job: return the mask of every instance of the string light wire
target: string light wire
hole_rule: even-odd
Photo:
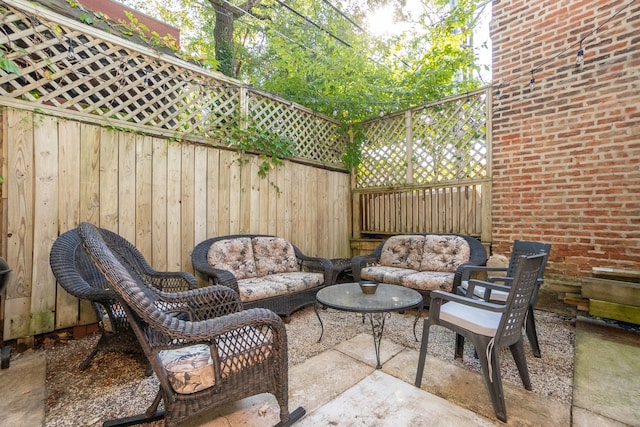
[[[580,39],[564,49],[554,56],[546,60],[539,65],[531,69],[531,79],[529,84],[531,88],[531,81],[535,82],[534,72],[535,73],[542,71],[547,64],[558,59],[568,51],[573,49],[577,46],[582,47],[582,43],[588,38],[600,30],[606,25],[634,3],[637,1],[635,0],[630,0],[621,8],[595,28],[589,32]],[[506,86],[518,78],[518,77],[502,82],[497,86],[501,87]]]

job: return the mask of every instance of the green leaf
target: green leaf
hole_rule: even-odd
[[[11,60],[5,57],[4,54],[0,54],[0,69],[1,69],[9,73],[18,74],[16,75],[21,75],[21,71],[17,64]]]

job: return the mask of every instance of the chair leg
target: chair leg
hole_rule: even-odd
[[[97,353],[99,349],[98,348],[98,344],[99,346],[100,342],[98,342],[92,351],[83,361],[79,366],[79,371],[84,371],[90,364],[93,358]]]
[[[525,388],[530,391],[532,390],[526,359],[524,348],[523,340],[521,338],[519,341],[509,347],[512,354],[518,370],[521,379]]]
[[[287,427],[292,425],[305,415],[307,413],[303,407],[299,407],[290,413],[288,413],[284,420],[281,416],[281,421],[274,427]]]
[[[463,359],[464,345],[464,340],[465,340],[464,336],[460,335],[461,334],[456,334],[455,349],[455,358]]]
[[[424,320],[422,338],[419,357],[418,362],[417,375],[416,373],[415,385],[417,388],[421,386],[424,368],[427,352],[429,333],[429,329],[430,325],[429,318],[425,318]]]
[[[494,346],[487,356],[487,350],[490,340],[485,337],[479,337],[474,344],[476,348],[480,362],[484,379],[490,395],[496,416],[500,421],[507,422],[506,408],[500,370],[499,351]]]
[[[530,305],[526,319],[526,323],[525,326],[526,330],[526,334],[531,345],[534,356],[539,358],[541,357],[541,353],[539,345],[536,327],[535,325],[534,310],[532,305]]]

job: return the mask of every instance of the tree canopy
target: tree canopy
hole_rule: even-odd
[[[181,29],[182,50],[208,67],[345,122],[357,121],[379,114],[423,104],[442,97],[471,90],[481,86],[477,53],[472,42],[473,32],[478,12],[487,2],[473,0],[206,0],[118,0]],[[402,31],[389,31],[370,21],[376,11],[392,16]]]

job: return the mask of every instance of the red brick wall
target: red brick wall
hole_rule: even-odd
[[[546,279],[569,282],[590,274],[592,266],[602,266],[640,269],[640,2],[601,0],[534,1],[524,0],[494,0],[492,30],[493,54],[493,192],[493,253],[509,254],[513,239],[545,240],[553,245]],[[604,26],[583,40],[584,64],[577,69],[575,62],[579,40],[600,26]],[[536,84],[532,94],[527,88],[534,68]]]

